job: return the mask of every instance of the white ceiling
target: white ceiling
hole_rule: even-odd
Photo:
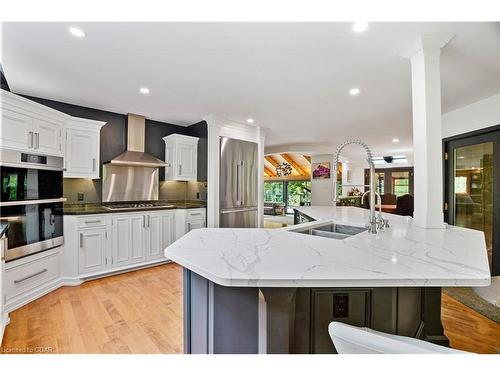
[[[359,137],[371,145],[376,155],[411,154],[412,144],[411,115],[411,82],[409,61],[398,56],[413,43],[419,34],[456,34],[442,52],[442,101],[444,113],[499,92],[499,27],[497,23],[370,23],[368,31],[359,34],[353,32],[349,23],[77,23],[88,34],[85,39],[77,39],[68,33],[69,23],[5,23],[3,27],[3,66],[13,92],[47,98],[121,113],[134,112],[157,120],[184,125],[192,124],[211,114],[243,122],[250,117],[258,124],[268,128],[267,146],[314,144],[329,149],[349,137]],[[356,85],[362,92],[358,97],[348,96],[348,90]],[[152,93],[147,97],[137,93],[140,86],[148,86]],[[394,136],[401,140],[396,145],[391,142]]]

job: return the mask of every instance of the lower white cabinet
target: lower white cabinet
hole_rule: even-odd
[[[104,228],[88,229],[78,231],[78,270],[80,274],[84,274],[92,272],[101,271],[105,269],[107,264],[106,243],[107,231],[105,227]]]
[[[4,284],[5,311],[10,311],[52,290],[59,285],[61,274],[61,253],[62,247],[58,247],[23,258],[9,262],[5,264]]]
[[[194,229],[202,228],[206,227],[206,208],[193,208],[191,209],[180,209],[176,210],[176,212],[175,241],[190,231]]]
[[[145,244],[146,258],[149,260],[162,258],[164,249],[173,242],[174,239],[175,211],[168,211],[167,212],[155,213],[149,213],[146,217],[146,227]]]
[[[123,266],[134,263],[137,263],[145,260],[145,227],[146,215],[138,214],[130,215],[126,214],[120,215],[113,215],[112,222],[112,258],[111,262],[113,266]]]
[[[63,277],[76,282],[83,277],[89,277],[124,269],[131,268],[135,266],[165,260],[164,249],[176,239],[175,231],[176,225],[176,210],[155,210],[127,213],[113,213],[97,215],[65,215],[64,223],[65,248],[63,266]],[[184,219],[182,227],[186,225]]]

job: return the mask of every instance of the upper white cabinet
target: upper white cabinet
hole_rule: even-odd
[[[71,117],[66,123],[65,167],[64,178],[86,178],[95,179],[99,178],[99,168],[100,162],[99,158],[100,148],[100,130],[105,124],[105,122],[91,120],[79,118]]]
[[[162,138],[165,142],[165,161],[170,165],[165,168],[165,180],[193,181],[197,180],[197,147],[199,138],[177,134],[173,134]]]
[[[64,124],[70,116],[17,95],[1,89],[1,100],[0,107],[2,111],[2,124],[0,136],[0,143],[1,147],[9,148],[36,154],[59,156],[64,156],[63,143]]]

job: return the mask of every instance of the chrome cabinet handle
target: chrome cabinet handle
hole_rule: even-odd
[[[191,223],[188,222],[187,225],[188,225],[188,229],[187,231],[188,233],[191,229]]]
[[[36,140],[36,149],[39,149],[39,143],[40,145],[39,140],[39,133],[37,132],[33,133],[35,134]]]
[[[93,165],[92,169],[93,167],[93,172],[97,171],[96,170],[96,158],[93,158]]]
[[[79,236],[79,247],[82,248],[83,248],[83,233],[80,233]]]
[[[20,279],[14,280],[14,283],[17,284],[22,282],[39,275],[44,273],[47,272],[47,269],[43,269],[43,270],[37,272],[33,274]]]
[[[86,219],[85,224],[94,224],[101,223],[101,221],[99,220],[87,220]]]
[[[147,225],[149,229],[150,227],[150,217],[148,214],[147,218],[148,216]]]
[[[143,228],[145,228],[145,216],[143,215],[142,219],[143,217]]]
[[[178,171],[179,175],[182,175],[182,166],[183,165],[179,164],[179,169],[178,167],[179,171],[179,173]]]
[[[198,216],[202,214],[199,212],[197,213],[191,213],[188,215],[193,216]]]
[[[33,148],[33,133],[34,132],[30,131],[29,130],[28,135],[29,148]]]

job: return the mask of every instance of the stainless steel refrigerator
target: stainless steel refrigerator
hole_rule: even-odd
[[[220,137],[220,207],[219,226],[222,228],[253,228],[257,227],[258,185],[258,147],[257,143],[239,140],[225,137]]]

